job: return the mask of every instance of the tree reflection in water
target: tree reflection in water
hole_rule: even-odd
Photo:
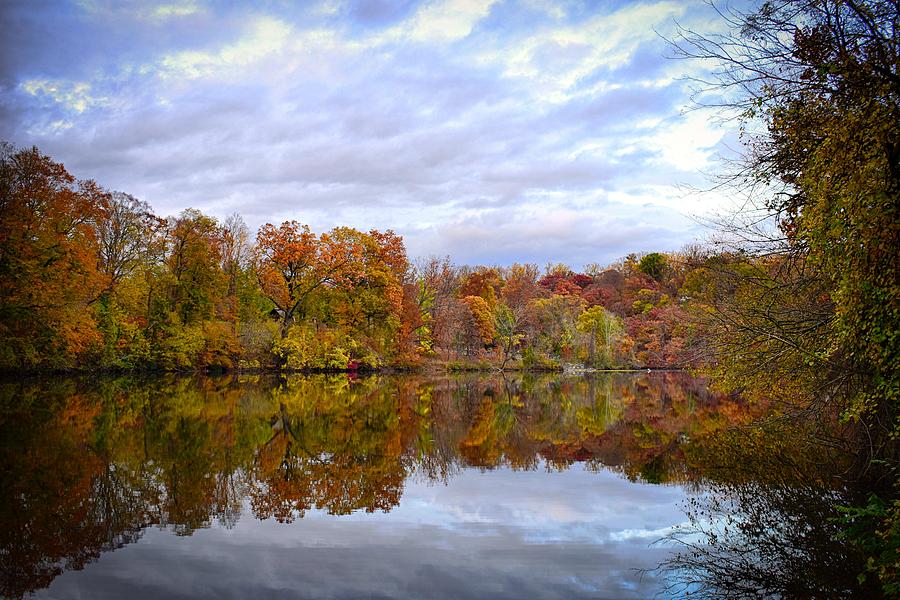
[[[151,525],[186,536],[215,522],[228,529],[243,515],[289,522],[315,509],[339,516],[356,511],[388,511],[398,505],[409,477],[445,483],[463,468],[563,469],[578,461],[593,469],[611,469],[634,481],[711,485],[714,493],[703,498],[727,502],[699,507],[725,519],[696,521],[739,529],[745,538],[737,548],[752,547],[748,539],[773,532],[791,544],[769,545],[749,586],[760,586],[765,569],[784,575],[783,565],[807,565],[797,577],[813,578],[831,572],[851,559],[836,552],[831,563],[804,553],[805,544],[831,538],[834,532],[826,517],[836,492],[779,483],[749,475],[741,481],[724,479],[714,460],[724,454],[710,443],[716,433],[750,420],[749,410],[736,400],[708,392],[703,382],[675,372],[655,375],[607,374],[588,377],[527,376],[515,379],[473,376],[455,378],[304,376],[277,377],[65,379],[0,383],[0,568],[0,595],[18,597],[46,586],[64,570],[79,569],[105,552],[135,541]],[[722,564],[737,572],[742,554]],[[707,555],[695,554],[689,561],[701,562]],[[693,564],[676,564],[679,574]]]
[[[666,594],[673,597],[732,598],[877,598],[882,596],[878,582],[859,580],[858,575],[864,571],[865,558],[859,549],[841,540],[843,526],[839,507],[860,503],[852,484],[852,455],[837,448],[835,443],[820,443],[802,429],[777,422],[751,428],[723,431],[702,447],[693,448],[687,460],[705,464],[706,483],[703,494],[688,501],[689,524],[676,530],[662,541],[672,543],[680,550],[659,569],[668,575]]]

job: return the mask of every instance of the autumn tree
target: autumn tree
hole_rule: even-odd
[[[575,349],[576,327],[577,316],[584,310],[584,302],[580,297],[571,295],[554,295],[548,298],[540,298],[533,301],[531,305],[537,322],[540,328],[540,335],[537,341],[538,348],[545,350],[555,356],[562,358],[569,358]]]
[[[266,223],[257,234],[257,269],[260,286],[263,292],[279,310],[282,326],[282,336],[286,336],[288,327],[298,318],[302,319],[305,315],[310,294],[326,286],[338,287],[350,285],[354,276],[359,273],[359,264],[364,251],[356,243],[343,244],[332,234],[315,235],[307,225],[302,225],[295,221],[285,221],[278,227]]]
[[[458,294],[460,298],[471,296],[475,296],[483,298],[491,311],[497,306],[498,289],[500,288],[501,282],[499,274],[496,269],[488,267],[477,267],[467,273],[468,268],[464,268],[462,275],[462,280]]]
[[[657,252],[653,252],[645,255],[641,258],[638,264],[638,269],[647,275],[658,281],[662,277],[663,273],[667,266],[666,260],[665,256]]]
[[[781,269],[773,284],[820,287],[810,300],[822,314],[807,325],[823,334],[816,348],[804,348],[820,372],[844,372],[847,377],[866,374],[851,399],[841,394],[850,413],[880,415],[877,427],[884,432],[895,428],[885,410],[897,415],[896,356],[900,355],[900,337],[895,324],[900,320],[900,289],[895,250],[900,244],[897,210],[900,184],[900,46],[896,3],[888,1],[821,0],[805,2],[766,2],[754,13],[722,12],[730,29],[723,34],[707,35],[684,31],[677,43],[682,54],[718,62],[715,83],[732,108],[739,110],[748,128],[748,151],[742,175],[765,190],[756,199],[754,221],[767,214],[776,222],[778,235],[760,236],[758,231],[737,222],[730,233],[739,239],[743,254],[782,254]]]
[[[411,366],[419,363],[421,356],[432,350],[431,341],[427,335],[426,313],[420,304],[420,286],[412,281],[406,281],[401,288],[403,292],[400,315],[400,328],[397,341],[397,363],[403,366]]]
[[[503,283],[500,300],[511,311],[517,332],[523,335],[526,340],[532,338],[536,335],[536,324],[531,302],[549,295],[546,289],[539,284],[539,270],[536,264],[514,264],[503,272]]]
[[[103,277],[102,288],[98,291],[97,322],[104,341],[98,359],[99,367],[134,366],[129,356],[145,337],[140,329],[148,325],[147,318],[151,311],[147,301],[153,294],[147,277],[165,253],[164,234],[167,222],[154,214],[147,203],[123,192],[113,192],[110,197],[106,218],[99,222],[97,231],[99,255],[98,268]]]
[[[225,290],[225,278],[221,269],[222,257],[222,232],[216,220],[193,209],[188,209],[170,221],[167,234],[169,246],[166,262],[171,280],[169,291],[170,310],[177,314],[182,325],[213,318]]]
[[[100,269],[106,279],[106,291],[113,292],[123,278],[131,276],[137,269],[143,259],[147,244],[147,233],[161,226],[161,220],[154,215],[149,205],[129,194],[121,192],[113,192],[110,196],[106,218],[99,223],[98,230]]]
[[[519,344],[524,337],[521,331],[521,324],[517,321],[515,312],[503,303],[495,311],[495,330],[497,339],[501,350],[503,354],[503,361],[501,365],[501,369],[505,368],[506,364],[514,355]]]
[[[0,150],[0,341],[0,367],[65,366],[99,340],[90,305],[96,300],[104,286],[102,272],[98,269],[99,255],[96,230],[106,217],[110,196],[93,182],[76,180],[62,165],[53,161],[35,148],[19,150],[4,144]]]
[[[900,238],[900,37],[897,3],[890,0],[766,1],[755,11],[723,10],[724,30],[709,35],[683,30],[675,43],[680,54],[719,65],[703,91],[705,99],[714,96],[742,119],[748,152],[733,182],[749,197],[749,208],[726,224],[725,233],[733,243],[735,260],[727,268],[720,305],[727,308],[728,326],[714,329],[720,365],[730,365],[732,381],[753,388],[768,367],[768,393],[782,397],[795,414],[814,405],[826,420],[838,415],[858,423],[858,435],[843,439],[864,462],[859,472],[882,485],[895,485],[900,425],[900,389],[896,360],[900,353],[900,280],[897,257]],[[882,565],[872,556],[872,570],[884,577],[885,589],[897,589],[896,567]],[[899,530],[896,519],[884,529]]]
[[[227,320],[235,323],[239,316],[241,295],[251,303],[253,301],[247,297],[246,289],[249,283],[246,276],[251,265],[251,244],[249,230],[240,214],[235,213],[229,216],[221,226],[221,269],[226,278],[225,305],[222,311]]]
[[[351,270],[347,271],[346,284],[338,288],[338,302],[331,307],[331,312],[339,314],[345,323],[353,328],[370,333],[384,325],[392,334],[398,330],[403,298],[403,284],[408,266],[405,249],[402,238],[391,231],[381,232],[375,230],[365,233],[351,228],[341,227],[332,231],[334,244],[358,252],[358,259]]]
[[[457,297],[457,291],[461,276],[448,257],[441,258],[433,257],[423,261],[416,266],[416,275],[419,289],[418,294],[418,302],[423,319],[422,339],[425,347],[444,349],[445,358],[449,358],[454,333],[465,314],[466,309]]]
[[[594,306],[583,311],[577,318],[577,329],[588,336],[588,364],[606,367],[612,367],[617,366],[618,356],[618,347],[623,336],[624,331],[620,320],[601,306]],[[598,357],[597,348],[598,342],[601,349],[600,355]]]
[[[468,310],[467,318],[463,322],[460,333],[462,342],[467,354],[477,350],[481,347],[490,347],[494,342],[496,332],[493,314],[487,300],[480,296],[465,296],[461,300]]]

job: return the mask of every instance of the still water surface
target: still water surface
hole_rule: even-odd
[[[47,598],[646,598],[665,588],[666,575],[651,570],[673,552],[671,544],[653,544],[685,520],[684,501],[700,494],[701,471],[684,456],[691,439],[733,422],[742,411],[736,400],[712,394],[703,382],[679,373],[618,374],[577,377],[541,376],[468,376],[456,378],[311,376],[178,377],[10,381],[0,382],[3,504],[0,508],[0,555],[3,596]]]

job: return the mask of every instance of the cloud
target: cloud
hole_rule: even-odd
[[[548,262],[564,262],[576,268],[595,262],[605,265],[624,255],[623,248],[636,252],[656,250],[677,250],[690,236],[699,234],[699,227],[675,210],[648,204],[636,207],[609,197],[603,192],[580,196],[574,203],[563,199],[572,194],[554,194],[512,207],[464,208],[457,217],[438,222],[407,235],[410,247],[416,250],[416,255],[451,255],[460,263],[510,264],[514,262],[530,262],[542,265]]]
[[[471,33],[474,26],[489,13],[494,0],[437,0],[421,7],[408,22],[400,26],[399,32],[393,33],[418,42],[452,42],[466,37]]]
[[[24,6],[4,5],[5,19],[18,25],[0,82],[0,133],[19,145],[36,145],[66,164],[73,173],[137,195],[167,215],[193,206],[218,217],[241,211],[250,226],[296,218],[322,230],[337,226],[393,228],[406,237],[411,254],[450,253],[460,262],[564,261],[576,264],[614,259],[631,251],[678,248],[698,233],[685,215],[707,212],[717,200],[685,197],[678,184],[700,185],[731,134],[699,113],[680,113],[689,100],[687,87],[677,79],[681,63],[664,59],[665,46],[655,33],[677,16],[687,24],[709,18],[698,6],[667,2],[604,6],[526,1],[401,3],[363,0],[302,5],[163,3],[147,5],[146,11],[163,9],[159,20],[112,2],[35,14]],[[65,37],[46,37],[48,28]]]
[[[67,110],[78,113],[82,113],[92,107],[105,105],[108,101],[106,97],[93,95],[91,83],[84,82],[75,82],[62,80],[30,79],[20,84],[22,90],[33,96],[50,100],[60,105]]]
[[[626,65],[642,43],[657,40],[652,25],[662,26],[685,11],[684,4],[671,2],[658,2],[653,4],[641,4],[631,5],[609,14],[598,15],[573,25],[550,28],[520,40],[512,52],[486,52],[481,56],[484,61],[500,60],[504,65],[504,74],[509,77],[522,77],[539,82],[544,90],[542,97],[551,102],[561,102],[571,97],[572,87],[602,67],[611,71]]]
[[[158,25],[170,23],[175,20],[204,15],[208,13],[208,8],[203,0],[144,0],[139,2],[115,0],[77,0],[73,3],[79,8],[82,15],[86,15],[93,19],[105,21],[141,21]]]
[[[469,35],[476,23],[488,14],[493,1],[489,0],[442,0],[431,4],[421,9],[414,17],[411,25],[410,36],[413,40],[424,41],[430,41],[436,39],[447,41],[463,38]]]
[[[712,161],[714,148],[727,132],[709,122],[709,115],[701,112],[691,112],[677,122],[661,128],[659,132],[654,135],[651,142],[660,149],[660,160],[674,166],[679,170],[686,171],[698,170],[708,167]]]
[[[196,15],[206,12],[205,8],[201,6],[199,2],[188,0],[175,3],[160,4],[150,9],[150,15],[156,19],[163,19],[176,18]]]
[[[333,13],[339,13],[342,7],[345,16],[353,23],[373,27],[383,26],[406,17],[414,8],[410,2],[399,2],[391,0],[351,0],[343,3],[343,7],[333,6]]]
[[[250,23],[247,33],[234,43],[226,45],[214,52],[202,51],[184,51],[166,55],[160,62],[159,69],[163,77],[177,79],[192,79],[223,74],[235,75],[235,70],[249,67],[270,55],[284,49],[292,32],[292,28],[280,20],[269,17],[258,17]]]

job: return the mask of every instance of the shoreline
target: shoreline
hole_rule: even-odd
[[[204,375],[208,376],[245,375],[354,375],[361,377],[380,375],[450,375],[467,373],[476,374],[546,374],[553,373],[563,376],[575,376],[605,373],[633,373],[688,372],[685,368],[674,366],[658,367],[611,368],[605,369],[586,367],[535,368],[479,366],[473,365],[462,367],[443,364],[408,367],[386,367],[358,369],[286,369],[270,367],[258,367],[223,369],[112,369],[108,368],[96,369],[65,368],[55,369],[12,369],[0,370],[0,379],[9,379],[17,377],[37,378],[62,376],[66,377],[89,376],[121,376]]]

